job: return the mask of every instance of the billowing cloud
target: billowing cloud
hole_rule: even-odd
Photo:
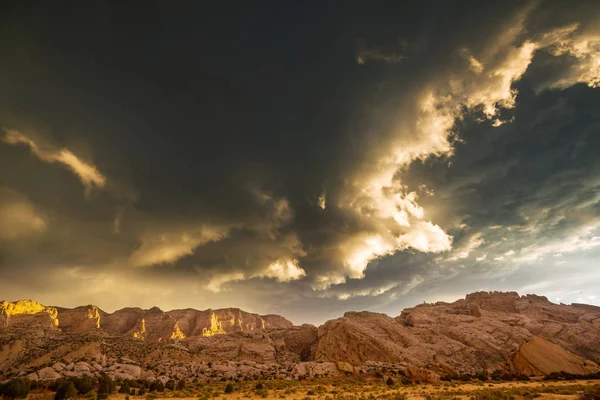
[[[177,20],[179,11],[167,6],[139,20],[153,40],[141,47],[136,35],[107,9],[107,24],[81,24],[82,7],[65,16],[50,7],[2,14],[0,24],[13,34],[0,37],[0,87],[0,122],[9,128],[0,132],[0,252],[0,280],[7,283],[7,296],[32,298],[31,291],[47,302],[119,305],[200,306],[188,303],[193,296],[204,308],[220,306],[269,307],[300,322],[317,322],[351,308],[395,312],[405,304],[460,297],[469,290],[534,288],[567,299],[597,296],[589,282],[599,278],[592,269],[598,250],[598,134],[598,6],[592,2],[579,5],[535,2],[518,5],[506,3],[492,9],[485,3],[419,8],[399,4],[380,9],[346,8],[341,15],[318,14],[323,23],[314,25],[312,10],[281,11],[283,17],[315,26],[315,36],[298,36],[293,24],[275,27],[280,41],[256,47],[264,38],[249,31],[240,43],[218,40],[247,23],[243,11],[230,21],[206,17],[201,35],[194,23],[181,18],[178,31],[158,30],[149,21],[167,15]],[[49,284],[36,276],[61,276]],[[88,194],[95,189],[95,196],[80,196],[80,181]],[[256,14],[258,24],[271,24],[267,17]],[[560,282],[591,292],[578,294]],[[91,145],[94,161],[83,150]],[[114,37],[125,44],[115,48]]]
[[[547,49],[556,56],[568,53],[577,58],[579,74],[570,84],[584,82],[594,87],[597,71],[596,41],[589,35],[576,36],[577,26],[564,28],[541,35],[541,39],[523,39],[527,18],[534,8],[529,5],[515,15],[503,31],[478,53],[462,48],[458,53],[469,62],[464,70],[450,71],[448,81],[435,81],[417,96],[418,115],[412,123],[401,123],[396,134],[392,136],[391,143],[352,178],[339,205],[365,220],[364,230],[349,236],[340,245],[345,270],[337,274],[328,274],[319,276],[317,287],[323,288],[344,282],[344,275],[354,279],[361,279],[370,261],[408,249],[424,252],[440,253],[452,248],[452,237],[439,226],[425,219],[425,209],[417,203],[418,195],[402,183],[402,174],[415,161],[433,157],[452,156],[454,147],[453,128],[456,122],[462,120],[465,112],[480,110],[482,117],[497,127],[505,122],[499,114],[503,110],[515,108],[517,92],[514,86],[525,74],[537,51]],[[448,258],[453,261],[466,257],[484,241],[480,235]],[[504,260],[508,254],[497,256],[496,260]],[[557,84],[564,88],[564,80]]]
[[[225,289],[227,284],[256,278],[261,279],[269,278],[279,282],[288,282],[300,279],[306,275],[305,271],[299,267],[297,260],[277,260],[267,266],[263,269],[248,275],[243,272],[233,272],[216,275],[211,278],[206,286],[207,289],[213,292],[218,293]]]
[[[223,229],[210,227],[204,227],[196,231],[183,232],[161,233],[148,233],[143,235],[141,239],[142,245],[132,253],[129,259],[129,264],[135,267],[141,267],[172,263],[183,257],[192,255],[195,249],[200,246],[207,243],[220,240],[227,235],[227,229]]]

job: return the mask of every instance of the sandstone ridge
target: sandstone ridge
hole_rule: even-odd
[[[165,312],[156,307],[146,310],[138,308],[124,308],[108,314],[94,305],[81,306],[73,308],[49,307],[32,300],[20,300],[13,302],[0,301],[0,327],[8,327],[12,325],[36,325],[42,327],[55,328],[62,332],[74,334],[98,330],[113,334],[127,336],[146,341],[155,342],[197,336],[206,336],[271,329],[289,328],[294,325],[285,318],[275,315],[262,316],[234,308],[199,311],[194,309],[174,310]]]
[[[32,379],[45,380],[68,376],[108,374],[118,378],[164,379],[174,374],[182,378],[206,380],[248,378],[262,379],[280,377],[296,379],[306,377],[392,371],[410,380],[435,381],[446,374],[514,373],[532,376],[562,371],[582,375],[600,372],[600,307],[580,304],[553,304],[544,296],[530,295],[521,296],[514,292],[476,292],[452,303],[423,304],[403,310],[396,318],[373,312],[347,312],[343,317],[328,321],[318,328],[311,325],[296,326],[281,316],[252,314],[238,309],[200,310],[190,309],[163,311],[156,307],[146,310],[130,307],[109,314],[91,305],[71,309],[45,306],[34,301],[0,302],[0,380],[13,376],[26,374]]]

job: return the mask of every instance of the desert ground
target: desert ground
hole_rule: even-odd
[[[437,384],[391,385],[358,380],[330,379],[325,378],[302,381],[288,381],[242,382],[233,384],[233,392],[227,393],[227,383],[216,383],[204,385],[192,385],[181,391],[150,392],[142,396],[128,396],[116,393],[109,396],[110,400],[142,399],[173,399],[188,400],[221,399],[225,400],[262,399],[345,400],[379,399],[398,400],[472,399],[479,400],[497,400],[522,399],[557,400],[580,399],[584,394],[592,392],[596,395],[585,399],[597,399],[600,392],[600,385],[597,381],[587,380],[565,381],[552,381],[534,380],[526,382],[491,382],[465,383],[445,382]],[[33,400],[54,400],[54,392],[43,390],[33,390],[27,398]]]

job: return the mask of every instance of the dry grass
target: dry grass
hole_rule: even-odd
[[[183,391],[175,392],[149,393],[142,397],[130,396],[131,400],[150,399],[186,400],[221,399],[225,400],[272,399],[317,400],[455,400],[461,399],[470,400],[528,400],[532,399],[545,400],[562,400],[577,399],[587,389],[594,388],[599,391],[600,385],[593,381],[568,381],[550,382],[540,381],[518,382],[454,383],[444,383],[432,385],[414,385],[388,386],[376,380],[361,379],[328,379],[324,378],[302,381],[280,380],[265,381],[257,389],[257,382],[242,382],[234,384],[234,392],[225,394],[226,383],[216,383],[188,387]],[[33,400],[53,400],[54,393],[34,391],[27,398]],[[125,400],[125,394],[115,394],[110,396],[109,400]]]

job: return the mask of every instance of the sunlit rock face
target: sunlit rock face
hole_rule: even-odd
[[[47,307],[37,302],[30,300],[21,300],[13,302],[0,301],[0,326],[5,327],[12,325],[23,325],[30,324],[43,326],[51,328],[57,328],[59,324],[58,313],[57,309],[53,307]]]
[[[150,342],[178,340],[193,336],[212,336],[240,332],[250,332],[293,327],[292,323],[283,317],[275,315],[261,316],[234,308],[202,311],[192,309],[176,310],[166,312],[156,307],[146,310],[138,308],[125,308],[109,314],[92,305],[76,307],[72,309],[48,307],[31,300],[24,300],[15,302],[0,302],[0,325],[5,326],[34,321],[38,324],[56,327],[66,333],[81,333],[97,330]]]
[[[60,315],[58,327],[65,332],[76,333],[85,332],[92,329],[99,329],[101,321],[101,311],[98,307],[91,305],[78,307],[73,309],[57,308],[59,315]]]

